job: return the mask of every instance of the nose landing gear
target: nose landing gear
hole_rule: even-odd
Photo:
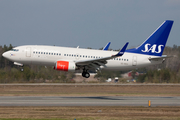
[[[23,67],[24,65],[20,63],[16,62],[14,62],[14,65],[17,65],[19,68],[22,73],[24,71]]]

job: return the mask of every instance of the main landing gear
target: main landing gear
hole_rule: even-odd
[[[20,70],[22,73],[24,71],[23,67],[21,67]]]
[[[87,70],[83,70],[82,75],[83,77],[88,78],[90,77],[89,71],[88,73]]]

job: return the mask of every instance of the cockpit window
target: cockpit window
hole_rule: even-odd
[[[11,49],[11,51],[19,51],[19,49]]]

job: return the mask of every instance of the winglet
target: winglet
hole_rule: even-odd
[[[128,41],[121,50],[115,55],[113,56],[122,56],[124,53],[129,43]]]
[[[102,49],[106,51],[107,50],[108,50],[111,43],[112,42],[108,42],[104,48]]]

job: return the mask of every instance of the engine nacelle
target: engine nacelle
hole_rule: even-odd
[[[62,71],[75,71],[76,66],[74,62],[70,61],[57,61],[55,66],[54,69]]]

